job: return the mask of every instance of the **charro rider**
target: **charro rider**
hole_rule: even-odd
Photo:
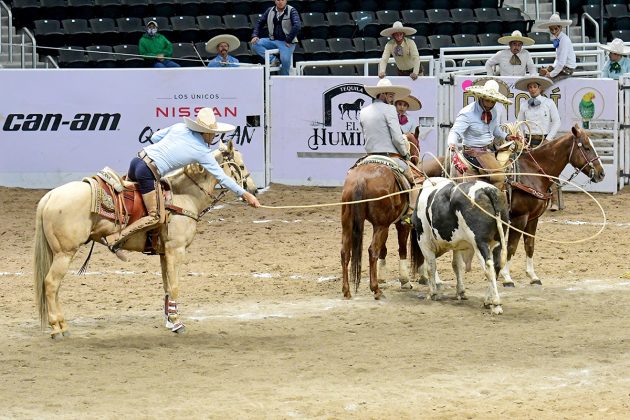
[[[516,140],[517,136],[509,135],[501,129],[502,111],[502,106],[495,106],[497,102],[504,104],[511,104],[512,102],[500,92],[498,83],[490,78],[483,86],[470,86],[465,90],[475,95],[475,101],[463,108],[459,113],[448,135],[448,141],[449,149],[454,152],[460,139],[463,146],[463,155],[482,174],[488,174],[488,181],[505,192],[505,173],[501,164],[497,161],[493,147],[495,138],[511,141]]]
[[[220,184],[229,189],[242,198],[253,207],[260,207],[260,203],[254,195],[246,191],[231,178],[225,174],[215,159],[209,146],[217,133],[223,133],[233,131],[235,127],[229,124],[217,122],[213,110],[209,108],[202,108],[194,120],[184,116],[184,123],[178,123],[158,131],[152,135],[151,140],[154,144],[146,147],[131,161],[128,173],[128,179],[138,183],[148,215],[136,221],[122,230],[107,237],[107,241],[111,250],[115,252],[131,235],[148,230],[157,226],[160,222],[158,194],[156,190],[156,184],[162,176],[166,176],[171,172],[192,163],[198,163],[216,178]]]
[[[404,175],[413,187],[414,183],[414,174],[409,166],[410,152],[408,138],[402,132],[396,109],[392,104],[397,100],[409,96],[411,92],[408,87],[392,85],[389,79],[380,79],[376,86],[364,86],[366,92],[375,99],[372,104],[362,108],[360,115],[360,122],[364,135],[366,152],[370,155],[380,155],[387,156],[395,160],[404,171]],[[410,223],[410,218],[414,210],[419,191],[416,187],[410,191],[408,212],[403,216],[403,221]]]

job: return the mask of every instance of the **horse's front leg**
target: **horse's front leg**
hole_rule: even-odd
[[[377,278],[379,283],[382,284],[386,283],[387,269],[386,263],[387,249],[386,244],[383,244],[379,256],[377,264]]]
[[[368,250],[369,262],[370,289],[374,294],[374,298],[378,300],[382,297],[382,292],[379,287],[377,275],[377,261],[380,254],[381,248],[387,239],[389,226],[374,226],[372,241]]]
[[[407,247],[411,226],[405,223],[399,222],[395,224],[397,232],[398,240],[399,266],[399,279],[402,289],[412,289],[412,285],[410,281],[410,265],[407,256]]]
[[[503,278],[503,282],[502,283],[504,287],[513,287],[515,285],[510,273],[511,260],[515,253],[516,252],[521,235],[521,233],[513,229],[509,229],[507,244],[508,249],[507,256],[507,260],[505,266],[501,269],[500,274]],[[521,230],[524,229],[526,222],[526,217],[524,216],[511,219],[511,227]]]
[[[179,296],[179,270],[185,255],[185,247],[182,246],[173,248],[165,245],[165,254],[160,256],[161,269],[162,273],[163,285],[165,293],[164,306],[165,326],[173,332],[182,333],[185,331],[185,326],[180,319],[177,305],[177,301]]]
[[[525,227],[524,231],[530,235],[524,235],[524,245],[526,253],[526,274],[530,280],[530,284],[535,285],[542,285],[541,281],[537,275],[534,270],[534,262],[533,258],[535,243],[535,235],[537,228],[538,218],[530,220]]]

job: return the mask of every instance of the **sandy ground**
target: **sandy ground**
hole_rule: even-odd
[[[520,246],[512,271],[518,287],[500,290],[505,314],[493,317],[481,306],[486,284],[478,267],[466,276],[469,301],[424,301],[425,286],[399,290],[394,269],[383,301],[373,301],[365,278],[352,301],[342,300],[339,261],[340,232],[339,207],[298,210],[254,210],[236,202],[211,212],[199,224],[198,235],[190,249],[181,284],[180,310],[189,330],[181,337],[165,330],[161,316],[163,295],[158,258],[133,253],[125,264],[101,246],[96,248],[87,275],[75,275],[88,251],[85,246],[73,263],[60,291],[73,336],[56,342],[39,329],[32,285],[32,242],[35,205],[45,191],[0,188],[0,375],[0,418],[330,418],[341,419],[490,418],[630,418],[630,280],[620,277],[629,271],[630,187],[617,195],[596,195],[606,210],[609,224],[600,236],[586,243],[558,244],[538,241],[536,263],[543,287],[529,286],[524,273],[524,252]],[[541,237],[572,241],[595,234],[602,220],[596,205],[583,195],[566,194],[567,210],[544,215],[538,231]],[[259,198],[266,205],[337,202],[341,194],[339,188],[298,188],[274,185]],[[443,257],[438,264],[450,296],[456,293],[449,260]],[[390,270],[398,266],[393,227],[388,244]]]

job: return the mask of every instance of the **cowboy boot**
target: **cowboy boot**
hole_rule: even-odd
[[[143,201],[147,210],[147,216],[143,217],[131,224],[127,226],[119,233],[110,234],[106,239],[112,252],[116,252],[130,236],[134,235],[134,234],[146,231],[158,225],[160,220],[159,215],[158,206],[157,191],[153,191],[142,195]]]
[[[558,185],[554,183],[554,184],[551,185],[551,198],[549,208],[550,211],[554,212],[559,210],[558,200],[559,192]]]

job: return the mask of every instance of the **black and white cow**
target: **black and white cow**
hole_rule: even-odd
[[[485,307],[491,307],[494,314],[502,314],[502,309],[496,281],[499,272],[505,264],[507,251],[505,236],[508,220],[508,211],[504,194],[497,187],[482,181],[475,181],[458,184],[446,178],[429,178],[424,182],[412,220],[414,228],[412,235],[412,264],[416,272],[425,261],[427,265],[430,291],[427,299],[439,299],[436,284],[436,258],[449,251],[453,251],[453,267],[457,281],[457,298],[466,299],[463,282],[464,254],[471,254],[479,260],[490,284],[484,302]]]

